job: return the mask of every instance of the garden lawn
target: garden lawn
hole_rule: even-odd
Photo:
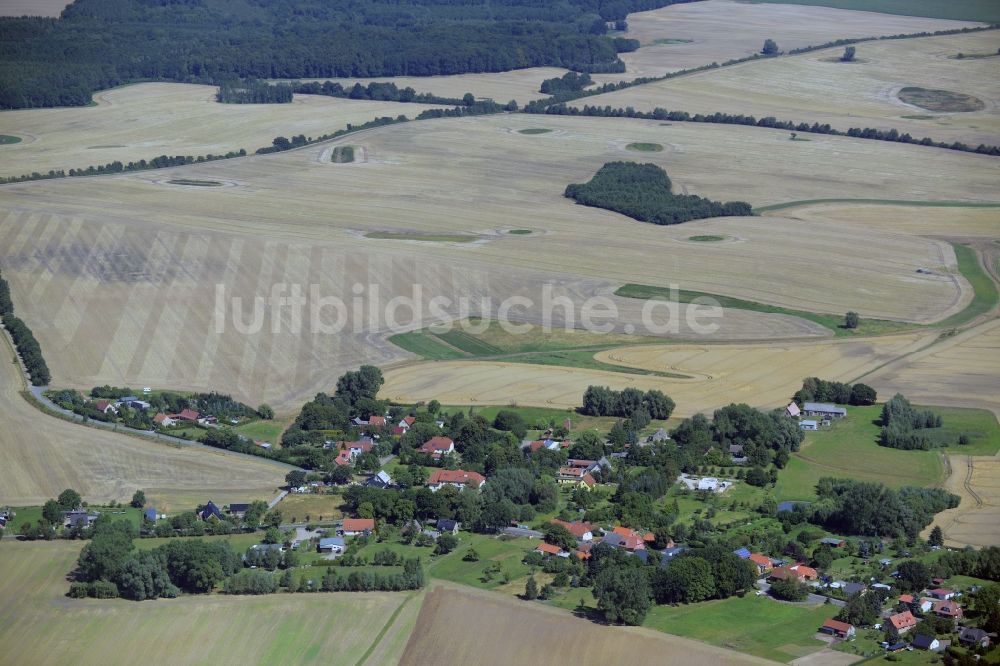
[[[850,407],[846,418],[821,431],[807,432],[801,450],[792,455],[786,468],[780,471],[775,490],[777,501],[815,499],[815,485],[821,477],[851,478],[862,481],[879,482],[894,488],[906,485],[925,487],[938,486],[944,478],[940,451],[905,451],[878,446],[877,439],[880,429],[876,424],[881,412],[881,405],[866,407]]]
[[[491,589],[505,585],[502,576],[494,576],[492,580],[484,580],[484,570],[495,562],[499,562],[512,580],[526,576],[530,568],[522,562],[524,556],[540,542],[538,541],[519,538],[513,539],[460,532],[458,536],[459,544],[454,551],[428,565],[427,572],[433,578],[443,579],[483,589]],[[475,562],[467,562],[462,559],[470,547],[476,550],[480,559]]]
[[[728,599],[683,606],[656,606],[648,613],[644,626],[668,633],[697,639],[715,645],[782,662],[786,662],[822,649],[827,644],[814,638],[817,629],[825,620],[834,616],[839,608],[831,605],[805,605],[781,603],[769,598],[752,595],[743,598],[733,597]]]

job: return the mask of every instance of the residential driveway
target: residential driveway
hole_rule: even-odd
[[[810,593],[804,601],[800,602],[791,602],[773,599],[781,603],[800,604],[822,604],[826,602],[828,597],[818,594]],[[756,585],[757,589],[762,590],[765,594],[769,594],[771,585],[764,580],[759,580]],[[843,607],[847,604],[845,601],[829,598],[831,604],[838,607]]]

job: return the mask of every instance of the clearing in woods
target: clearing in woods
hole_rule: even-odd
[[[102,165],[118,160],[123,162],[149,160],[161,155],[217,155],[244,149],[251,153],[260,147],[269,146],[276,136],[304,135],[315,137],[345,128],[348,123],[359,125],[379,117],[405,115],[412,118],[431,105],[353,100],[310,95],[297,95],[291,104],[223,104],[215,101],[217,87],[174,83],[139,83],[93,94],[96,106],[5,111],[0,118],[0,132],[26,137],[22,142],[5,148],[0,166],[0,176],[16,176],[28,173]]]
[[[568,104],[575,107],[592,106],[632,107],[642,112],[657,108],[707,114],[718,112],[751,115],[800,122],[827,124],[844,131],[852,127],[872,127],[950,142],[959,141],[974,145],[1000,145],[1000,83],[994,74],[995,62],[989,59],[955,59],[957,52],[997,52],[997,31],[945,36],[861,43],[856,45],[858,56],[865,62],[839,63],[843,46],[794,56],[764,59],[576,100]],[[911,87],[946,90],[983,100],[985,107],[934,108],[933,111],[961,110],[969,113],[914,116],[913,98],[898,92]],[[801,135],[816,141],[816,134]],[[776,37],[782,49],[786,40]]]
[[[125,600],[66,599],[67,573],[73,569],[83,541],[66,541],[21,543],[6,541],[0,544],[0,567],[5,573],[0,582],[0,634],[9,663],[71,663],[84,665],[133,664],[140,653],[145,664],[208,663],[269,663],[308,664],[328,663],[330,653],[346,664],[396,663],[419,609],[419,597],[400,593],[328,593],[309,595],[276,594],[261,596],[194,595],[142,604]],[[171,646],[169,650],[150,650],[151,645]]]
[[[669,662],[676,660],[695,666],[707,665],[730,666],[768,663],[758,658],[725,650],[680,637],[669,636],[644,628],[603,626],[540,603],[530,603],[492,593],[436,582],[426,596],[415,626],[400,663],[406,666],[433,663],[471,663],[500,666],[536,663],[540,655],[545,655],[545,662],[556,665],[583,666],[606,664],[619,659],[624,652],[637,662]],[[483,632],[482,627],[490,627],[491,631]]]
[[[73,424],[45,414],[32,407],[19,393],[24,385],[5,334],[0,334],[0,421],[0,449],[4,462],[0,469],[0,505],[39,505],[68,488],[74,488],[89,502],[128,501],[136,489],[143,489],[150,503],[164,510],[187,510],[210,499],[221,502],[274,498],[283,482],[287,466],[201,448],[173,446]]]
[[[382,397],[403,402],[437,399],[446,404],[477,405],[519,404],[568,408],[577,407],[588,384],[605,385],[618,389],[633,386],[645,390],[659,388],[675,399],[677,416],[687,416],[735,402],[744,402],[763,408],[781,407],[800,386],[803,377],[818,376],[846,381],[932,342],[936,333],[914,333],[857,340],[788,343],[705,345],[648,345],[618,348],[595,354],[596,360],[608,364],[690,376],[686,379],[631,375],[592,369],[544,366],[496,361],[443,361],[413,364],[387,370]]]
[[[5,186],[0,211],[0,260],[21,315],[39,338],[58,386],[86,388],[105,383],[225,391],[248,403],[289,409],[329,385],[330,377],[362,363],[385,364],[407,356],[384,339],[390,332],[355,321],[348,307],[346,329],[335,335],[305,335],[265,320],[255,334],[240,333],[229,316],[221,332],[216,327],[216,285],[224,286],[223,307],[234,297],[265,298],[274,283],[317,285],[318,295],[351,301],[355,282],[368,292],[378,283],[384,303],[422,284],[425,301],[437,294],[454,297],[450,316],[459,317],[457,297],[466,296],[478,307],[485,293],[493,297],[490,314],[511,294],[528,294],[537,306],[524,313],[525,321],[540,321],[544,284],[578,303],[635,279],[637,265],[652,284],[669,285],[685,278],[680,287],[798,309],[841,313],[854,309],[866,318],[934,321],[960,311],[971,294],[965,281],[954,277],[955,256],[947,242],[872,229],[845,234],[835,225],[785,218],[725,218],[665,227],[641,224],[607,211],[576,206],[562,196],[566,184],[588,178],[601,164],[629,154],[628,143],[663,142],[664,152],[644,154],[644,160],[666,166],[676,187],[717,199],[744,199],[759,205],[828,196],[828,183],[836,179],[843,195],[868,198],[920,188],[928,199],[980,200],[994,196],[1000,165],[993,157],[834,136],[795,146],[781,130],[677,123],[667,129],[654,122],[620,119],[546,117],[551,133],[525,137],[516,131],[537,126],[532,118],[505,115],[415,122],[366,131],[362,144],[370,158],[363,168],[334,169],[317,161],[330,145],[159,171],[104,177],[98,193],[91,179],[46,180]],[[729,310],[712,340],[748,340],[830,335],[822,326],[790,316]],[[463,243],[375,241],[363,233],[405,229],[409,234],[483,236],[485,242]],[[176,207],[177,188],[164,182],[176,178],[230,183],[228,187],[186,188],[184,208]],[[619,324],[641,324],[641,300],[618,298]],[[733,242],[691,243],[693,233],[733,237]],[[537,232],[523,237],[503,232],[513,221]],[[683,318],[672,338],[696,337]],[[252,325],[252,312],[240,312],[241,326]],[[816,262],[817,255],[843,257],[836,262]],[[924,167],[930,156],[938,166],[932,175]],[[431,324],[426,307],[418,326]],[[733,156],[720,162],[720,149]],[[232,210],[253,211],[234,218]]]

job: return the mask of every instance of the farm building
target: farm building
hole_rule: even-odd
[[[818,422],[815,420],[803,420],[799,422],[799,427],[803,430],[814,431],[818,430]]]
[[[820,628],[820,632],[844,639],[848,638],[855,635],[856,631],[853,625],[833,619],[827,619]]]
[[[801,414],[801,410],[795,402],[791,402],[786,408],[785,411],[786,415],[793,418],[797,418]]]
[[[848,414],[846,408],[841,407],[828,403],[818,403],[806,402],[803,407],[803,413],[807,416],[818,416],[827,419],[837,419],[845,417]]]
[[[318,545],[318,551],[321,552],[338,554],[344,552],[346,545],[344,539],[339,537],[321,538]]]

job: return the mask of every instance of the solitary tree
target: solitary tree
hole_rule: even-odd
[[[263,419],[268,420],[272,420],[274,417],[274,412],[272,407],[265,403],[259,406],[257,410],[258,415]]]
[[[847,46],[841,58],[841,62],[852,62],[855,58],[855,54],[856,50],[854,46]]]
[[[850,311],[845,314],[845,322],[844,326],[848,329],[857,329],[860,323],[860,318],[857,312]]]
[[[144,492],[141,490],[137,490],[133,495],[131,502],[131,506],[134,508],[142,508],[146,502],[146,498]]]
[[[765,55],[771,56],[776,55],[780,52],[777,43],[772,39],[766,39],[761,52]]]
[[[65,489],[57,498],[58,503],[62,509],[68,511],[80,507],[82,504],[82,498],[74,489]]]
[[[928,540],[928,544],[931,546],[936,546],[941,547],[944,543],[943,534],[942,530],[940,526],[935,525],[930,534]]]
[[[538,585],[533,575],[527,579],[525,588],[524,597],[527,600],[535,600],[538,596]]]

